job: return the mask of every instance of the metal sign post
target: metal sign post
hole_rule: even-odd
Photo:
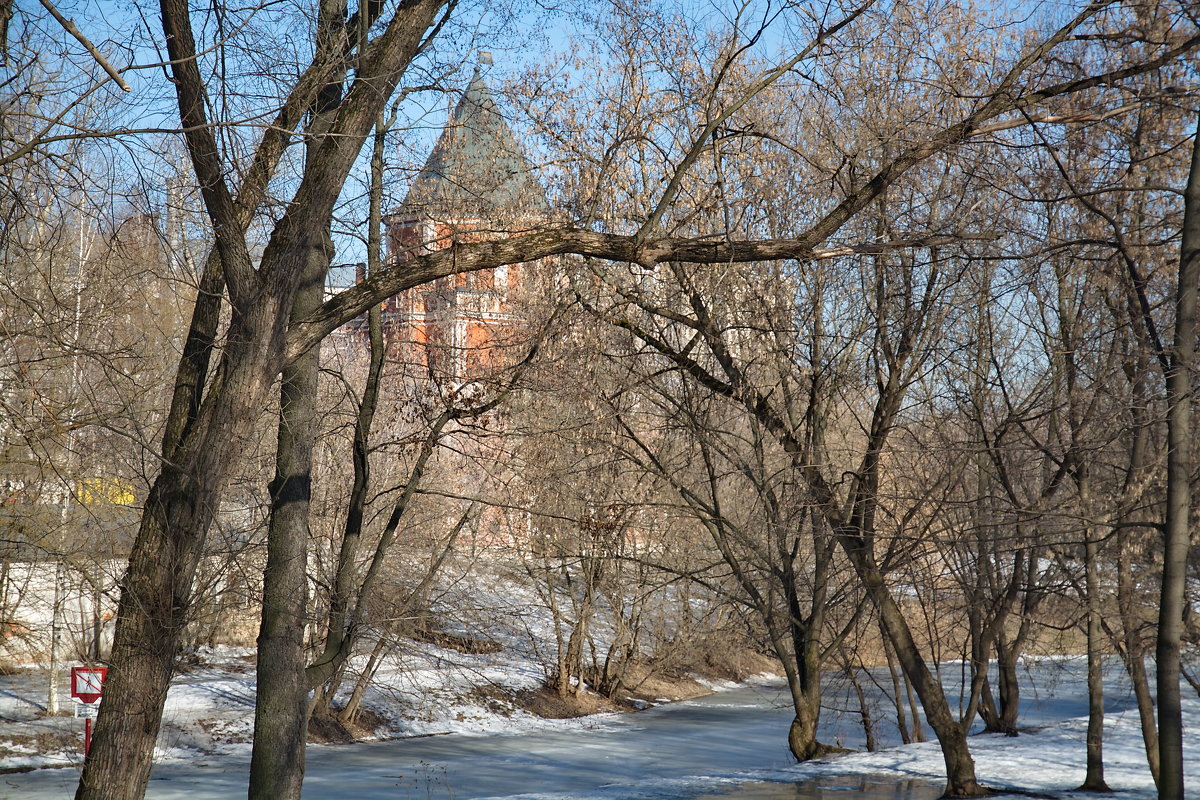
[[[85,718],[84,755],[86,759],[90,747],[92,728],[92,721],[98,714],[98,703],[102,696],[103,684],[107,674],[107,667],[77,667],[71,669],[71,694],[77,701],[75,708],[75,716]]]

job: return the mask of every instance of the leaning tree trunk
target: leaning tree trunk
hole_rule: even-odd
[[[1155,723],[1153,700],[1146,667],[1146,651],[1142,631],[1143,621],[1137,613],[1134,599],[1135,583],[1132,572],[1132,556],[1128,529],[1121,528],[1117,533],[1118,567],[1117,571],[1118,603],[1122,624],[1121,654],[1136,699],[1145,752],[1153,780],[1157,786],[1160,780],[1159,748],[1157,728]]]
[[[222,366],[223,381],[210,395],[180,446],[174,450],[151,488],[124,579],[107,681],[91,747],[76,795],[77,800],[139,800],[149,781],[152,755],[179,646],[188,618],[193,579],[230,465],[250,426],[261,411],[278,362],[270,356],[272,349],[278,355],[278,338],[273,349],[267,323],[278,304],[266,294],[248,314],[237,314]]]
[[[1195,349],[1197,300],[1200,289],[1200,126],[1194,139],[1190,173],[1184,197],[1184,217],[1177,294],[1174,342],[1166,378],[1168,434],[1166,519],[1164,529],[1163,568],[1157,645],[1156,650],[1160,764],[1159,800],[1184,800],[1184,786],[1182,742],[1183,738],[1180,681],[1187,559],[1190,543],[1189,515],[1191,502],[1191,380]]]
[[[354,687],[346,703],[337,713],[338,720],[345,724],[352,724],[355,720],[366,691],[370,685],[379,667],[391,649],[391,645],[386,633],[381,633],[362,671],[356,680]]]
[[[974,763],[967,742],[967,728],[954,717],[941,686],[927,666],[901,610],[889,590],[863,538],[855,533],[846,533],[838,536],[846,553],[879,613],[881,622],[894,647],[902,668],[916,690],[927,720],[938,738],[947,771],[947,786],[943,796],[949,798],[973,798],[986,796],[990,793],[977,782]]]

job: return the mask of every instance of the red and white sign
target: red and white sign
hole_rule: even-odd
[[[101,698],[103,685],[107,672],[107,667],[73,667],[71,671],[71,696],[84,703],[90,704],[96,702]]]

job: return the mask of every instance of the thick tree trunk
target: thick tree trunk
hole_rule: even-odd
[[[998,670],[999,712],[998,730],[1008,736],[1016,736],[1020,694],[1020,687],[1017,670],[1017,661],[1021,644],[1020,640],[1010,643],[1003,638],[999,638],[996,645],[996,658]]]
[[[280,342],[265,323],[278,305],[265,294],[250,318],[236,315],[220,378],[181,445],[175,451],[152,486],[124,578],[107,683],[89,754],[76,795],[77,800],[136,800],[143,795],[149,778],[152,755],[180,641],[187,623],[193,579],[228,473],[229,464],[262,406],[277,369]]]
[[[804,620],[792,614],[778,614],[767,604],[771,599],[751,590],[749,595],[762,605],[757,609],[767,627],[768,637],[775,653],[783,667],[794,712],[794,718],[789,728],[788,741],[789,750],[797,761],[802,762],[819,758],[831,749],[818,741],[818,729],[820,717],[820,658],[818,649],[811,640]]]
[[[818,710],[807,696],[801,693],[799,697],[793,696],[793,707],[796,713],[789,728],[788,739],[789,749],[797,761],[804,762],[824,755],[829,750],[818,743],[817,732],[819,717]]]
[[[308,613],[307,560],[312,473],[312,455],[317,423],[318,348],[313,349],[284,369],[281,391],[275,475],[270,487],[272,505],[268,529],[267,561],[263,579],[263,603],[257,647],[257,681],[255,723],[248,796],[253,800],[299,800],[304,771],[308,708],[304,631]],[[319,251],[312,254],[308,283],[297,295],[293,314],[305,314],[320,303],[327,256]]]
[[[317,398],[320,362],[318,345],[291,362],[282,373],[275,475],[269,488],[272,503],[268,529],[267,561],[263,582],[263,603],[257,647],[258,658],[255,724],[248,794],[249,800],[299,800],[303,782],[309,710],[304,634],[308,616],[307,560],[313,476],[313,448],[318,433]],[[327,229],[306,232],[309,246],[299,253],[304,265],[289,316],[289,325],[303,318],[320,306],[333,247]],[[314,165],[332,115],[342,97],[344,69],[339,69],[318,95],[308,126],[307,167]],[[322,50],[337,39],[346,14],[344,3],[322,4],[317,22],[317,47]]]
[[[789,675],[789,684],[795,716],[789,729],[788,744],[794,757],[801,762],[818,758],[829,752],[830,748],[820,743],[818,737],[821,705],[820,658],[818,643],[814,641],[809,628],[802,619],[792,616],[789,626],[792,636],[794,675]]]
[[[149,777],[152,752],[188,608],[195,570],[235,454],[248,428],[260,416],[270,387],[284,365],[283,340],[294,294],[299,285],[312,232],[326,229],[336,200],[367,132],[418,48],[441,5],[437,0],[416,0],[401,7],[376,40],[346,104],[339,109],[335,136],[328,137],[308,167],[284,216],[275,227],[258,271],[253,269],[243,238],[246,223],[224,177],[227,171],[207,120],[203,79],[198,69],[187,4],[174,0],[162,0],[162,16],[186,139],[213,227],[234,312],[219,371],[208,383],[184,357],[178,386],[192,385],[187,404],[174,405],[164,444],[164,468],[151,490],[125,579],[106,696],[77,796],[86,800],[141,798]],[[259,166],[270,176],[274,164],[268,154]]]
[[[786,637],[779,629],[779,619],[766,618],[766,622],[773,648],[783,666],[795,716],[789,728],[788,739],[789,749],[796,760],[802,762],[817,758],[827,753],[829,748],[820,744],[817,737],[820,714],[820,692],[819,683],[814,688],[806,663],[811,654],[806,652],[808,648],[802,647],[799,654],[790,648]]]
[[[1160,607],[1156,653],[1160,767],[1159,800],[1184,800],[1180,658],[1183,629],[1187,557],[1190,545],[1191,459],[1191,382],[1195,348],[1197,300],[1200,289],[1200,127],[1194,140],[1190,174],[1184,197],[1185,206],[1177,294],[1174,342],[1166,378],[1167,402],[1167,491]]]
[[[92,743],[76,795],[77,799],[135,800],[143,795],[149,778],[153,750],[183,628],[191,580],[209,521],[201,511],[197,520],[187,511],[198,511],[200,489],[180,470],[168,469],[155,482],[138,535],[142,557],[132,560],[124,579],[125,588],[119,606],[113,651],[99,717],[95,724]]]

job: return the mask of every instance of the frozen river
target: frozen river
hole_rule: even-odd
[[[932,800],[940,794],[941,758],[932,744],[824,765],[796,766],[785,746],[791,715],[784,690],[778,685],[745,687],[633,714],[611,715],[557,724],[536,732],[482,735],[457,734],[365,744],[309,747],[304,800],[333,800],[522,798],[532,800],[692,800],[722,797],[731,800]],[[1082,765],[1082,720],[1050,739],[989,737],[973,740],[972,749],[986,751],[993,777],[1010,773],[1011,785],[1078,785],[1078,777],[1064,775],[1064,765]],[[239,755],[166,762],[156,767],[147,796],[152,800],[234,800],[245,796],[249,752]],[[1087,711],[1081,660],[1041,664],[1024,674],[1021,725],[1052,731]],[[78,772],[72,768],[0,776],[0,800],[60,800],[71,797]],[[826,707],[822,719],[822,741],[852,748],[864,747],[857,706],[850,703],[844,686],[831,676],[826,685]],[[1118,670],[1110,669],[1106,705],[1111,721],[1135,731],[1132,700]],[[876,735],[882,745],[899,744],[890,709],[876,688],[873,693],[878,724]],[[1135,780],[1150,786],[1137,738],[1131,738],[1118,750]],[[958,684],[957,665],[943,665],[946,686]]]
[[[835,796],[852,800],[846,788],[864,789],[872,800],[930,800],[942,787],[891,781],[880,784],[859,778],[840,778],[823,788],[815,784],[801,794],[792,786],[756,781],[762,775],[794,764],[785,744],[791,716],[784,693],[773,685],[735,689],[692,701],[664,706],[633,714],[589,719],[587,726],[508,735],[451,735],[365,744],[309,747],[304,800],[374,800],[378,798],[411,798],[457,800],[492,797],[567,798],[634,800],[700,798],[731,791],[734,799]],[[225,757],[163,764],[155,768],[147,797],[156,800],[226,800],[245,796],[248,758]],[[73,768],[0,776],[0,797],[27,800],[71,797],[77,775]],[[854,745],[855,730],[847,724],[843,733],[825,733]]]

